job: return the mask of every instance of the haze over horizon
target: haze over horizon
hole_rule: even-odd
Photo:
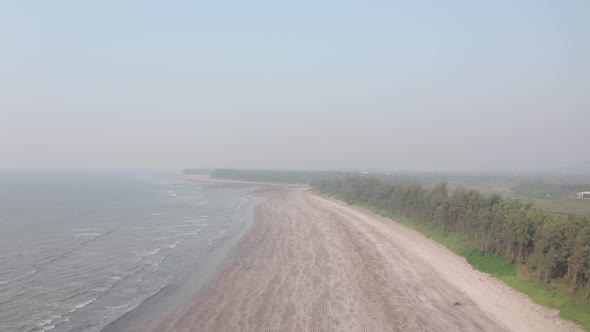
[[[181,168],[332,169],[356,168],[425,171],[540,171],[590,160],[588,133],[590,114],[590,2],[580,1],[415,2],[302,1],[292,4],[257,1],[245,3],[229,1],[167,4],[141,1],[86,3],[60,1],[0,3],[0,109],[0,168]]]

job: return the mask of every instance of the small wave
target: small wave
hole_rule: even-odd
[[[49,318],[40,321],[36,323],[37,327],[40,328],[40,331],[48,331],[53,329],[56,327],[53,323],[57,320],[61,318],[63,316],[60,314],[56,315],[54,315]]]
[[[112,284],[111,286],[103,287],[101,287],[89,289],[93,292],[103,293],[111,289],[112,288]]]
[[[228,232],[226,231],[228,230],[224,229],[223,230],[213,237],[209,239],[208,244],[209,247],[212,247],[214,241],[220,238]]]
[[[127,309],[131,306],[130,305],[129,303],[126,303],[121,305],[107,306],[106,309],[107,311],[112,313],[113,312],[119,312],[123,309]]]
[[[160,251],[161,249],[162,248],[158,248],[148,253],[148,255],[154,255]]]
[[[74,305],[73,309],[68,312],[71,313],[72,313],[88,305],[97,300],[97,297],[95,297],[87,301],[79,303],[79,304]]]
[[[53,319],[46,319],[42,320],[36,323],[37,327],[42,328],[44,326],[53,322]]]
[[[42,327],[42,332],[49,331],[55,328],[57,326],[52,324],[53,325],[45,326],[47,327]],[[58,324],[62,324],[67,322],[71,319],[68,318],[66,318],[58,322]]]
[[[201,230],[201,229],[191,232],[185,233],[180,234],[182,235],[193,236],[198,234]]]
[[[206,223],[201,222],[203,221],[197,220],[196,221],[192,221],[192,222],[179,225],[175,226],[178,227],[186,227],[201,226],[205,226],[208,224]]]
[[[38,270],[33,270],[25,274],[10,280],[6,280],[0,281],[0,285],[8,284],[13,282],[21,280],[38,272],[36,271]]]
[[[152,216],[159,216],[162,214],[158,213],[153,213]]]
[[[242,200],[240,204],[239,203],[237,207],[239,210],[247,203],[247,199],[243,198],[242,199]]]
[[[172,249],[173,248],[174,248],[181,242],[183,241],[177,240],[179,241],[175,241],[174,243],[167,245],[167,247]]]
[[[98,236],[102,235],[99,233],[81,233],[79,234],[75,234],[74,237],[91,236]]]

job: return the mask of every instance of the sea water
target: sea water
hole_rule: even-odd
[[[253,188],[212,187],[184,182],[165,175],[124,173],[1,171],[0,176],[0,331],[98,331],[171,284],[187,282],[183,278],[200,278],[194,272],[203,269],[201,262],[212,256],[223,257],[216,250],[226,241],[234,239],[246,229],[256,198],[249,194]]]

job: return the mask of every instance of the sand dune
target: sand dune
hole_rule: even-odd
[[[173,315],[165,318],[155,330],[162,331],[536,331],[578,331],[576,327],[558,318],[555,312],[536,305],[525,297],[487,275],[474,270],[461,258],[409,228],[363,210],[301,190],[292,190],[278,194],[258,207],[256,224],[238,247],[234,256],[217,280],[191,302],[184,305]]]

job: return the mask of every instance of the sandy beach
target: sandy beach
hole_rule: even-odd
[[[362,209],[320,196],[303,189],[291,189],[277,193],[256,208],[256,222],[244,237],[218,277],[200,294],[163,319],[156,327],[156,331],[534,331],[580,331],[576,326],[560,319],[555,311],[534,304],[526,297],[493,278],[473,269],[466,261],[420,233]]]

